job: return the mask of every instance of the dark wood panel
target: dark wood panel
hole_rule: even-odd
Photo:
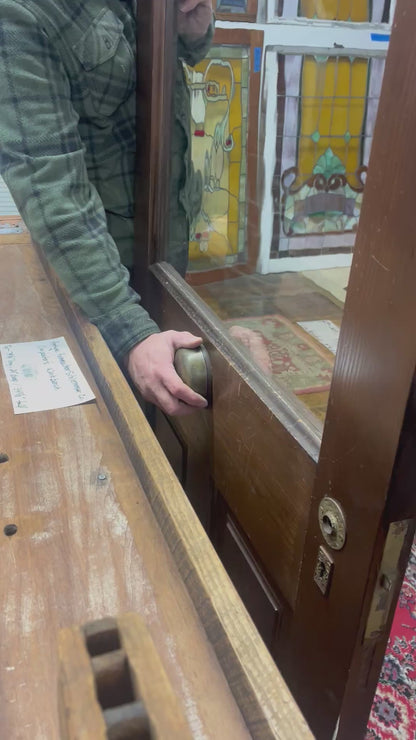
[[[134,285],[141,295],[145,306],[149,306],[148,284],[146,280],[147,266],[157,260],[157,254],[164,253],[168,240],[168,220],[165,216],[169,211],[171,133],[172,127],[166,124],[166,111],[172,112],[174,77],[176,71],[175,2],[150,2],[146,0],[138,0],[137,47],[139,51],[137,58],[136,98],[137,122],[136,136],[140,144],[136,152],[135,233],[134,268]]]
[[[204,415],[213,420],[212,439],[206,454],[212,465],[215,486],[227,502],[272,583],[292,607],[295,603],[315,469],[314,457],[318,448],[318,424],[307,409],[290,393],[271,385],[254,364],[250,363],[228,336],[221,322],[194,293],[169,265],[163,264],[151,268],[155,279],[152,290],[159,313],[158,320],[164,328],[187,329],[199,334],[202,326],[206,346],[209,351],[213,370],[213,406],[215,413],[206,410],[193,414],[194,424],[203,424]]]
[[[288,660],[288,676],[292,676],[291,665],[297,666],[291,685],[302,704],[307,715],[314,718],[313,729],[320,736],[329,737],[341,711],[342,736],[348,737],[349,721],[354,722],[363,709],[352,700],[357,673],[349,671],[355,649],[354,663],[367,662],[364,634],[372,588],[376,581],[387,528],[386,513],[404,514],[405,509],[390,502],[390,498],[400,496],[397,485],[390,487],[406,408],[416,363],[416,269],[414,227],[414,188],[416,180],[416,93],[413,70],[416,53],[416,5],[399,0],[388,56],[355,250],[328,407],[307,541],[297,610],[300,616],[293,637],[294,652]],[[347,521],[347,543],[343,550],[334,553],[334,572],[329,596],[324,599],[314,584],[313,575],[318,546],[323,541],[317,521],[319,501],[326,495],[331,495],[341,502]],[[414,465],[409,465],[402,478],[408,488],[415,487]],[[328,712],[317,715],[313,710],[326,696]],[[369,684],[363,710],[369,711],[374,684]],[[343,691],[351,684],[350,699],[341,710]],[[315,618],[313,642],[306,634],[311,618]],[[333,676],[331,692],[324,693],[327,675]],[[378,640],[385,644],[388,635],[386,629]]]
[[[213,532],[213,540],[217,551],[227,571],[255,624],[267,646],[271,648],[277,637],[282,613],[282,607],[246,543],[243,535],[229,513],[228,507],[224,504],[221,496],[217,493],[215,509],[215,532]]]
[[[186,446],[175,431],[165,415],[157,409],[156,409],[154,430],[160,444],[164,451],[171,466],[182,486],[185,485],[187,461],[187,453]]]
[[[172,418],[168,419],[157,409],[155,431],[157,438],[174,469],[191,503],[193,508],[204,528],[208,533],[211,525],[212,491],[211,472],[210,464],[212,443],[211,415],[207,413],[198,413],[185,417]]]

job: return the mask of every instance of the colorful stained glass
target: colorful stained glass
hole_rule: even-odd
[[[190,229],[189,270],[201,270],[234,264],[244,252],[246,244],[246,177],[249,57],[248,47],[230,46],[213,46],[207,59],[198,64],[194,69],[186,68],[187,78],[191,96],[191,108],[192,156],[195,169],[201,171],[203,178],[203,193],[201,210]]]
[[[278,94],[277,169],[274,180],[274,201],[278,207],[275,214],[272,249],[275,256],[287,256],[297,254],[314,254],[329,250],[352,249],[360,214],[367,166],[384,66],[384,59],[334,55],[330,56],[278,54]]]
[[[377,23],[389,21],[390,5],[390,0],[275,0],[275,17],[288,19],[299,18],[306,18],[318,20],[324,20],[354,22],[368,22]]]
[[[247,0],[217,0],[216,7],[218,12],[225,13],[247,13]]]

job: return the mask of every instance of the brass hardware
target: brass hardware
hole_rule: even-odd
[[[180,348],[175,352],[174,364],[176,371],[186,385],[205,398],[208,402],[208,406],[211,406],[212,396],[212,378],[211,365],[208,353],[204,347],[201,346],[195,349]]]
[[[386,625],[399,572],[398,570],[399,560],[409,526],[410,520],[397,521],[390,524],[385,544],[381,563],[374,591],[365,633],[365,639],[373,639],[379,636],[383,632]]]
[[[346,534],[346,522],[344,513],[340,505],[336,500],[329,497],[324,497],[319,504],[319,522],[321,531],[326,543],[334,550],[341,550],[345,544]]]
[[[334,562],[322,546],[319,547],[317,560],[314,573],[314,580],[320,590],[324,596],[328,593],[332,577],[334,566]]]

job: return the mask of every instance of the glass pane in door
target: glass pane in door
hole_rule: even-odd
[[[265,45],[262,32],[237,27],[217,30],[209,56],[192,68],[184,67],[191,100],[190,128],[193,164],[202,181],[202,199],[190,225],[189,257],[186,280],[222,321],[234,341],[276,388],[285,387],[321,421],[325,416],[356,233],[359,220],[384,66],[384,56],[333,50],[309,53]],[[372,17],[377,3],[353,3],[355,21],[358,5]],[[312,14],[312,3],[297,3],[297,12]],[[315,3],[315,12],[323,12],[331,3]],[[337,14],[345,13],[346,3],[337,3]]]

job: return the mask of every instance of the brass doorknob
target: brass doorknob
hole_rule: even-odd
[[[195,349],[181,348],[176,351],[174,361],[175,370],[186,385],[206,399],[208,403],[208,407],[211,406],[212,398],[212,377],[211,364],[207,350],[202,345]]]

